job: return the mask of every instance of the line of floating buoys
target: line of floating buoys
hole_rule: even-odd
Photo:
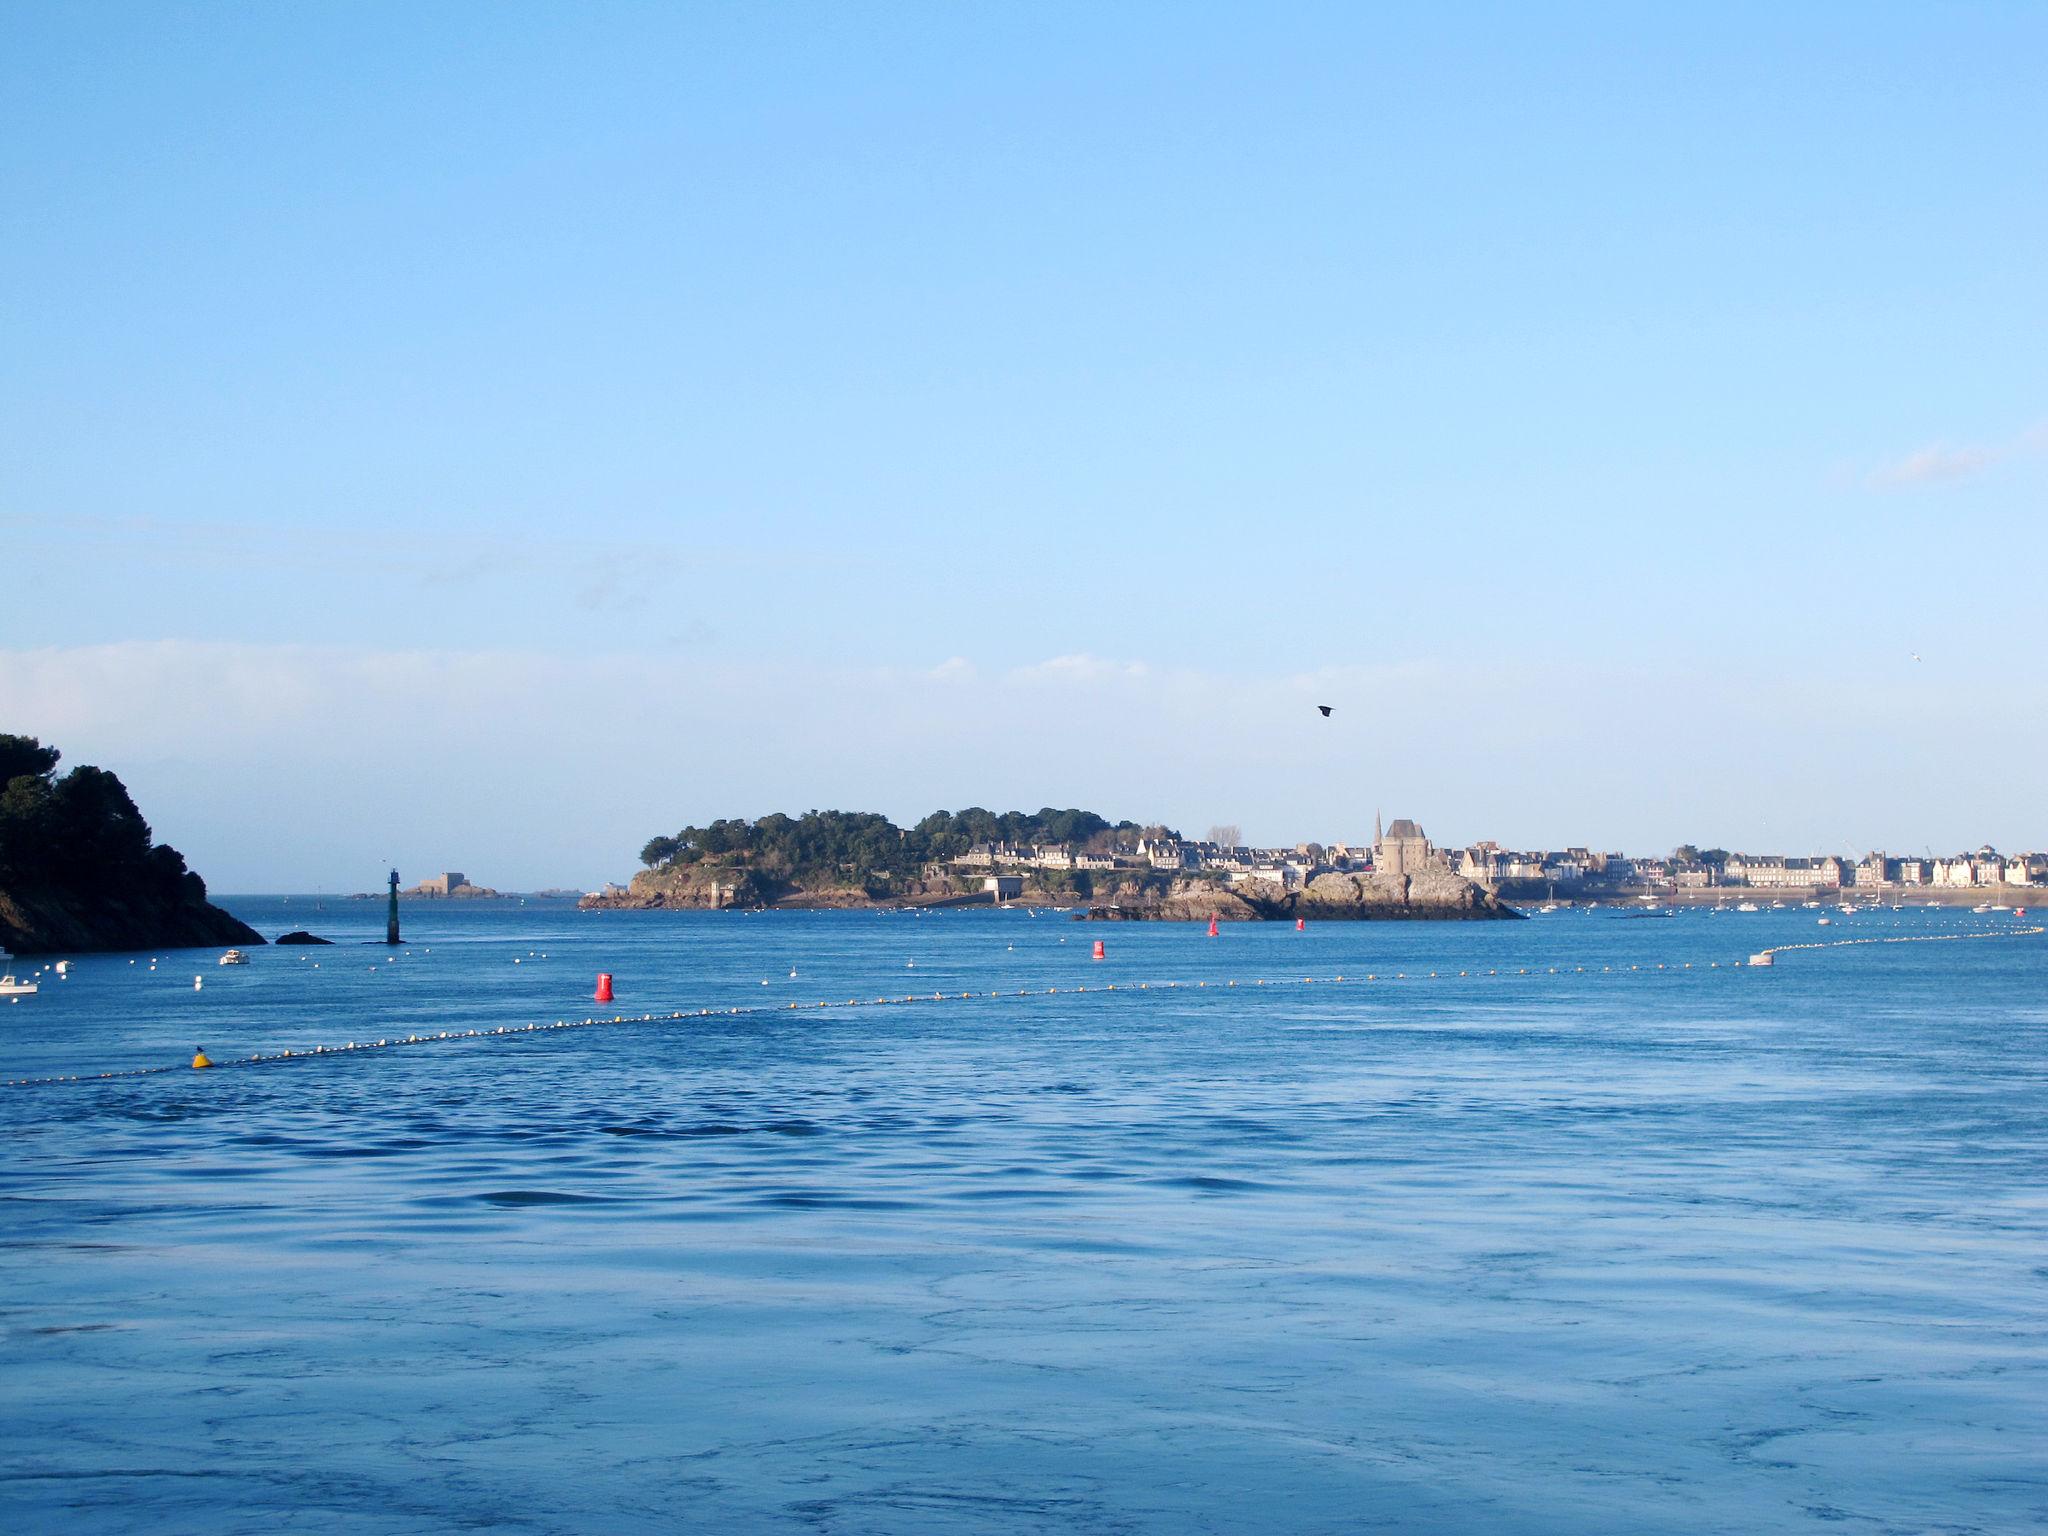
[[[153,1066],[111,1071],[7,1080],[6,1086],[23,1087],[125,1079],[193,1069],[257,1065],[422,1044],[479,1039],[637,1022],[674,1021],[715,1016],[738,1017],[779,1011],[758,1006],[675,1010],[665,1014],[596,1016],[547,1024],[501,1025],[329,1045],[254,1054],[240,1061],[219,1063],[198,1049],[189,1067]],[[1957,934],[1883,936],[1774,946],[1742,961],[1729,961],[1727,969],[1769,968],[1776,953],[1882,944],[1961,941],[1966,939],[2038,936],[2048,932],[2048,926],[2033,925]],[[1061,996],[1062,988],[1051,986],[1005,992],[880,996],[867,1003],[851,996],[842,1003],[822,999],[808,1005],[818,1010],[987,998]],[[1295,984],[1474,979],[1471,971],[1450,974],[1435,972],[1412,979],[1405,973],[1366,973],[1363,978],[1341,974],[1326,978],[1303,976]],[[1212,982],[1204,978],[1193,982],[1174,981],[1125,983],[1123,990],[1175,990],[1190,986],[1205,990]],[[1259,987],[1290,985],[1256,977],[1242,984]],[[1224,978],[1216,984],[1226,989],[1238,988],[1240,980]],[[1544,972],[1552,977],[1568,973],[1553,965]],[[1679,962],[1676,969],[1695,970],[1693,962]],[[1614,975],[1613,965],[1602,965],[1599,974]],[[1568,974],[1585,975],[1586,966],[1575,966]],[[1642,973],[1641,964],[1630,964],[1627,973]],[[1518,978],[1532,975],[1529,967],[1516,970]],[[1491,979],[1503,973],[1492,967],[1484,974]],[[1668,973],[1672,967],[1657,962],[1655,970]],[[1096,990],[1114,992],[1120,988],[1112,983]],[[1713,960],[1706,968],[1720,970],[1723,963]],[[1087,993],[1088,987],[1069,988],[1072,993]],[[601,973],[601,983],[611,980],[609,973]]]
[[[1882,944],[1899,944],[1929,942],[1948,942],[1976,939],[2036,936],[2048,933],[2048,928],[2040,925],[1975,931],[1966,933],[1878,936],[1771,946],[1752,955],[1747,962],[1752,967],[1771,967],[1776,954],[1802,950],[1816,950]]]

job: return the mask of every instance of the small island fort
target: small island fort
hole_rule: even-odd
[[[499,896],[500,892],[494,889],[474,884],[461,872],[450,871],[427,877],[414,886],[399,893],[403,896],[425,898],[491,898]]]

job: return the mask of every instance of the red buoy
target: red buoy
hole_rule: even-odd
[[[1094,941],[1092,957],[1095,960],[1100,961],[1106,959],[1106,948],[1103,940],[1098,939]]]
[[[1305,918],[1297,917],[1296,930],[1298,932],[1305,931]]]
[[[614,1000],[613,989],[613,978],[611,973],[599,973],[594,998],[596,1002],[610,1002]]]
[[[1219,920],[1217,914],[1212,914],[1207,930],[1208,936],[1213,938],[1219,936]]]

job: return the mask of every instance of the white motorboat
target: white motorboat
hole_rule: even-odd
[[[0,997],[18,998],[24,996],[36,994],[39,989],[38,984],[32,981],[20,981],[11,973],[0,975]]]
[[[1760,910],[1758,906],[1754,903],[1748,902],[1743,902],[1738,904],[1735,910],[1741,913],[1753,913]]]
[[[219,959],[218,964],[222,966],[250,964],[250,957],[243,951],[237,948],[229,948]]]

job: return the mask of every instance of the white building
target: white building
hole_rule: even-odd
[[[1938,887],[1966,888],[1976,884],[1974,860],[1967,856],[1934,859],[1932,884]]]

